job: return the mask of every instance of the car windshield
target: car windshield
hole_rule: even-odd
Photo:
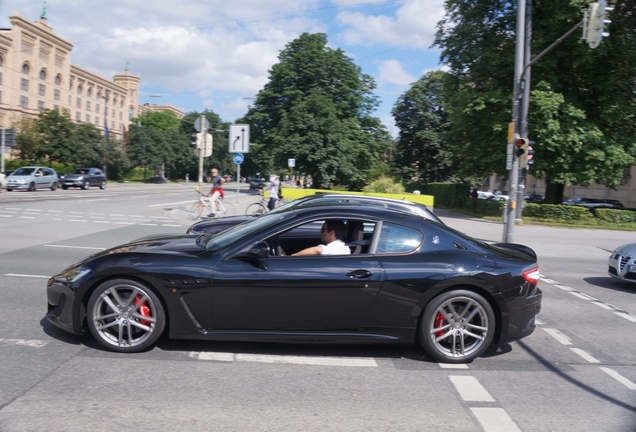
[[[35,168],[21,168],[17,170],[11,175],[20,176],[27,176],[32,174],[35,170]]]
[[[210,237],[205,247],[208,250],[217,250],[223,248],[252,234],[260,231],[282,220],[293,217],[293,213],[270,212],[253,219],[234,226],[216,235]]]
[[[73,173],[76,174],[84,174],[89,170],[87,169],[75,169]]]

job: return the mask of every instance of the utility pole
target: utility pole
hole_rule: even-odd
[[[520,107],[522,95],[521,92],[521,85],[522,74],[524,70],[524,57],[525,51],[524,47],[525,23],[525,18],[526,0],[518,0],[517,11],[515,57],[512,113],[512,122],[514,125],[514,140],[521,136],[521,128],[520,119],[521,111]],[[504,222],[505,230],[504,228],[503,242],[513,243],[513,239],[516,214],[517,198],[517,186],[519,175],[519,159],[512,153],[512,166],[509,170],[509,181],[508,194],[509,198],[506,209],[506,216]]]

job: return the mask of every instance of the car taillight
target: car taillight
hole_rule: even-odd
[[[534,284],[538,283],[540,277],[539,268],[540,267],[536,266],[535,267],[527,269],[521,272],[525,280],[529,282]]]

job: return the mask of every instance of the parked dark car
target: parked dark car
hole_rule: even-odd
[[[308,205],[265,214],[213,236],[201,235],[154,236],[105,250],[75,264],[47,281],[48,320],[60,328],[77,335],[89,333],[106,349],[119,352],[138,352],[152,348],[165,331],[170,338],[262,342],[371,344],[420,344],[434,360],[446,363],[466,363],[483,354],[490,347],[528,336],[535,330],[535,317],[540,311],[542,294],[538,286],[539,272],[536,254],[526,246],[511,244],[486,244],[433,221],[409,213],[378,207],[336,203]],[[320,242],[310,227],[332,220],[345,222],[350,255],[290,256],[294,252]]]
[[[405,200],[399,200],[387,198],[370,196],[346,194],[330,193],[322,193],[304,197],[290,202],[276,208],[271,212],[279,212],[284,211],[289,208],[318,203],[349,203],[353,204],[378,206],[391,209],[397,209],[418,215],[442,224],[444,223],[425,205]],[[214,234],[222,231],[232,226],[247,221],[259,215],[257,213],[243,216],[231,216],[219,218],[210,218],[196,222],[187,229],[186,233],[191,234],[196,234],[205,233]]]
[[[604,199],[586,198],[574,197],[562,203],[565,205],[572,205],[590,208],[590,209],[601,208],[612,208],[621,209],[625,207],[619,200]]]
[[[263,178],[253,178],[255,179],[250,179],[249,184],[249,190],[263,190],[265,181]]]
[[[78,187],[82,189],[86,189],[91,186],[98,187],[101,189],[105,189],[107,180],[105,175],[101,169],[97,168],[77,168],[71,173],[65,174],[61,182],[62,189],[66,189],[70,187]]]

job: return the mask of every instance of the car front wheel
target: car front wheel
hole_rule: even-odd
[[[495,319],[492,307],[485,298],[474,292],[466,290],[455,290],[440,294],[425,307],[420,327],[420,342],[429,355],[439,362],[456,364],[470,362],[482,354],[491,345],[496,327]]]
[[[127,353],[144,351],[154,345],[163,332],[166,320],[163,305],[157,296],[150,288],[136,281],[124,279],[115,279],[102,284],[94,291],[89,300],[87,308],[87,318],[88,326],[92,334],[99,343],[108,350]]]
[[[103,188],[104,190],[106,186],[106,182],[104,181],[102,181],[99,186],[99,188],[103,190]]]

